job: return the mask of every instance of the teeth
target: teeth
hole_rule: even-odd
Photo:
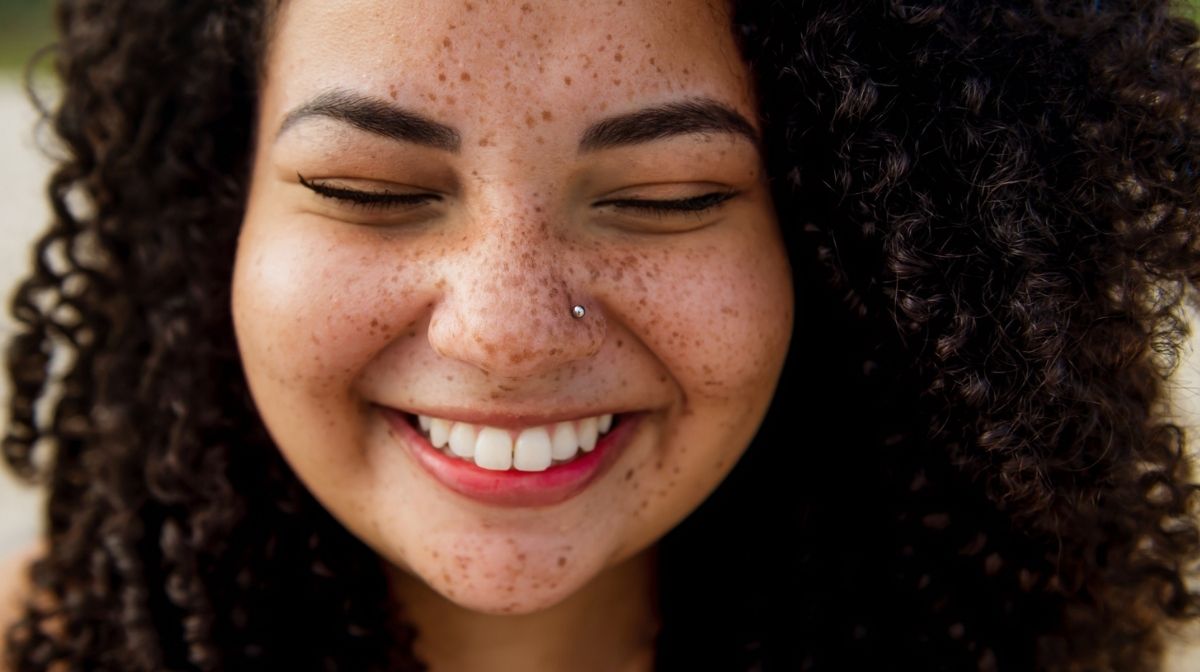
[[[451,456],[472,461],[481,468],[500,471],[514,469],[530,472],[543,471],[553,465],[574,459],[581,451],[585,453],[594,450],[599,436],[608,432],[613,425],[613,415],[605,414],[582,419],[526,428],[520,431],[501,429],[421,415],[417,416],[418,424],[428,435],[431,444]]]
[[[493,470],[507,470],[512,466],[513,454],[512,439],[506,431],[490,427],[484,427],[479,433],[475,448],[474,460],[476,465],[482,468]]]
[[[555,425],[553,430],[552,447],[552,455],[553,459],[562,460],[568,460],[574,457],[578,451],[578,443],[577,436],[572,423],[562,422]]]
[[[449,436],[449,444],[451,452],[456,456],[467,459],[472,459],[476,453],[477,432],[475,426],[469,423],[458,422],[454,424]]]
[[[551,440],[546,430],[542,426],[523,430],[519,435],[514,447],[513,465],[517,469],[523,471],[543,471],[551,465]]]
[[[579,422],[579,427],[577,431],[577,435],[580,447],[585,452],[589,452],[594,449],[598,436],[598,426],[597,419],[593,417],[584,419]]]
[[[430,427],[429,431],[432,445],[437,448],[444,447],[447,443],[451,426],[449,421],[433,417],[430,421]]]

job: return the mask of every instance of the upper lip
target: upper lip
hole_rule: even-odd
[[[574,409],[535,413],[498,410],[486,410],[442,407],[436,408],[427,407],[421,408],[410,407],[402,408],[383,406],[389,410],[416,415],[423,415],[453,421],[500,428],[515,428],[545,425],[608,414],[616,415],[630,412],[614,409]]]

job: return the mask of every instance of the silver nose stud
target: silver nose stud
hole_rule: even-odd
[[[584,317],[586,312],[584,307],[581,305],[574,305],[572,308],[571,313],[574,318],[579,319]]]

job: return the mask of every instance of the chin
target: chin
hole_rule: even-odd
[[[561,571],[555,575],[546,576],[526,571],[515,571],[511,564],[498,567],[480,565],[465,575],[465,580],[456,578],[442,565],[432,566],[434,575],[421,577],[432,589],[448,600],[465,609],[481,613],[496,615],[514,615],[531,614],[553,607],[568,598],[591,579],[591,575],[581,576],[574,572]]]

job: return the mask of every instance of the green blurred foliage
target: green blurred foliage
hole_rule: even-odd
[[[0,0],[0,69],[14,75],[19,73],[37,50],[51,43],[53,39],[51,16],[51,2],[47,0]]]

